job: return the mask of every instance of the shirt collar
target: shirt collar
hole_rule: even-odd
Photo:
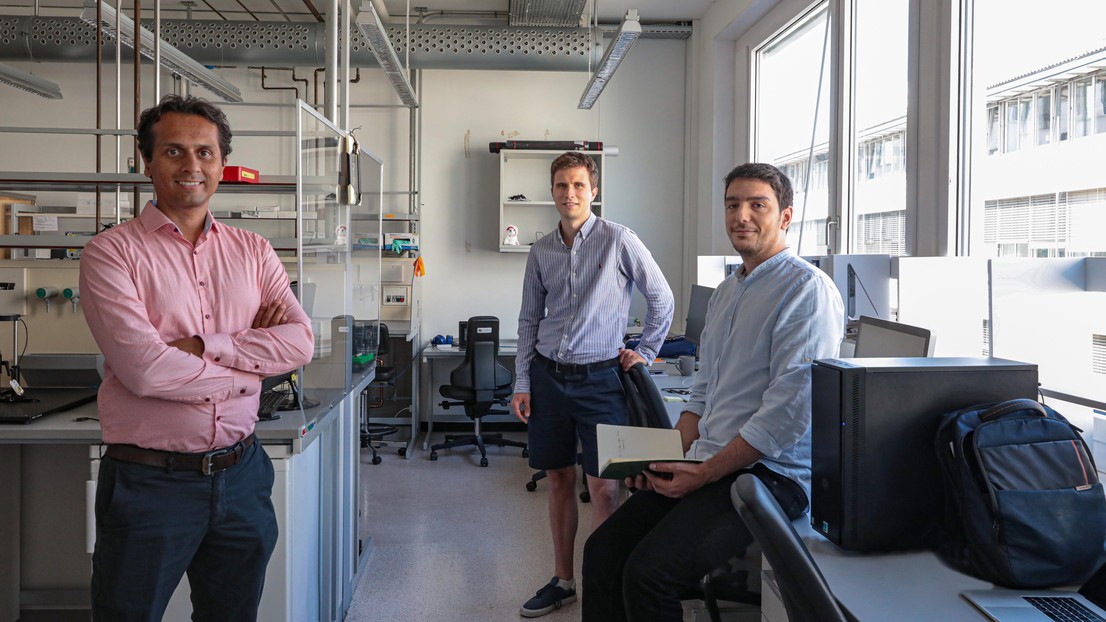
[[[146,233],[151,233],[166,226],[170,226],[175,231],[179,234],[179,230],[173,222],[163,213],[156,206],[156,201],[150,200],[145,206],[137,219],[139,223],[143,228]],[[205,217],[205,222],[203,231],[201,235],[208,234],[212,229],[216,223],[209,210]]]
[[[583,240],[587,239],[595,225],[598,217],[593,213],[591,213],[581,228],[577,235]],[[558,239],[564,247],[568,248],[568,244],[565,244],[564,237],[560,230],[560,223],[558,223]]]
[[[752,278],[757,276],[770,269],[777,264],[785,260],[791,254],[789,248],[786,247],[760,264],[749,274],[742,275],[742,269],[735,271],[734,276],[741,282],[747,282]]]

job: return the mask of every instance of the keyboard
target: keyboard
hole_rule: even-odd
[[[1074,598],[1061,596],[1053,597],[1036,597],[1024,596],[1023,598],[1034,607],[1056,622],[1106,622],[1103,618],[1088,609],[1081,603]]]
[[[274,415],[275,411],[281,410],[282,406],[287,403],[290,396],[288,392],[276,390],[270,390],[261,394],[258,412],[258,418],[262,420],[271,420],[279,417],[279,415]]]

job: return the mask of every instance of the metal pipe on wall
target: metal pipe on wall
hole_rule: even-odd
[[[338,126],[337,101],[338,50],[339,0],[329,0],[326,18],[326,59],[325,66],[326,70],[324,94],[325,109],[324,116]]]

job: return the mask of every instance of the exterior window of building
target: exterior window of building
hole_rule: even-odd
[[[1066,141],[1069,137],[1070,109],[1069,84],[1063,84],[1057,89],[1058,99],[1056,110],[1057,128],[1057,135],[1058,141]]]
[[[1106,21],[1106,3],[1099,0],[1070,0],[1063,15],[1039,11],[1033,0],[973,0],[973,38],[971,119],[985,130],[972,132],[970,196],[968,203],[968,248],[971,255],[991,257],[1086,257],[1106,254],[1106,178],[1100,162],[1106,161],[1106,64],[1100,24]],[[1066,34],[1042,46],[1025,46],[1023,42],[1053,29]]]
[[[793,222],[788,233],[788,243],[794,252],[803,255],[819,255],[828,253],[826,226],[829,213],[828,187],[827,183],[830,100],[830,55],[827,48],[828,2],[817,5],[757,49],[755,53],[754,156],[756,160],[772,163],[791,175],[795,192]]]
[[[988,107],[987,112],[987,154],[990,155],[998,152],[999,148],[1001,134],[1000,133],[1000,107],[993,105]]]
[[[1075,93],[1074,111],[1075,137],[1084,137],[1093,133],[1093,120],[1091,108],[1093,104],[1093,79],[1078,80],[1074,85]]]
[[[1101,133],[1106,132],[1106,73],[1100,73],[1095,77],[1094,94],[1094,101],[1095,123],[1096,133]]]
[[[1041,145],[1050,144],[1052,136],[1052,120],[1053,116],[1052,101],[1052,93],[1051,89],[1046,89],[1038,94],[1036,99],[1038,124],[1037,127],[1037,144]]]

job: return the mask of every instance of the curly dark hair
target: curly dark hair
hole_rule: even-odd
[[[139,149],[144,159],[149,162],[152,158],[155,139],[153,127],[165,113],[191,114],[199,116],[216,125],[218,130],[220,155],[225,160],[232,150],[231,145],[232,134],[228,120],[221,109],[205,100],[191,96],[168,95],[163,97],[158,105],[147,109],[141,113],[137,129]]]
[[[768,183],[776,195],[780,211],[793,206],[794,196],[792,185],[788,177],[779,169],[771,164],[761,163],[748,163],[735,167],[724,179],[723,194],[734,179],[756,179]]]
[[[552,162],[550,171],[551,177],[551,187],[553,183],[553,178],[558,171],[571,168],[580,167],[584,167],[587,169],[590,183],[593,188],[598,187],[598,181],[599,175],[598,168],[595,162],[589,155],[582,153],[573,151],[569,151],[559,156]]]

